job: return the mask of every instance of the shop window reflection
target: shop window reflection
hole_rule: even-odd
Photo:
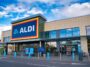
[[[66,31],[67,30],[63,29],[61,30],[60,31],[60,38],[65,38],[66,36]]]
[[[66,29],[66,37],[72,37],[72,29]]]
[[[56,31],[50,31],[50,38],[56,38]]]
[[[77,27],[72,29],[73,33],[73,36],[80,36],[80,29]]]
[[[4,42],[7,43],[5,42],[10,42],[10,37],[4,37]]]

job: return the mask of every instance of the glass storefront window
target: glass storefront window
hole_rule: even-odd
[[[88,26],[87,28],[86,26],[87,35],[89,35],[90,37],[90,26]]]
[[[56,38],[56,31],[50,31],[50,38]]]
[[[59,30],[59,32],[57,34],[55,29],[54,31],[49,31],[45,33],[45,38],[57,38],[59,36],[61,38],[74,37],[80,36],[80,29],[77,27],[74,28],[64,29]],[[58,36],[57,37],[57,35],[58,35]]]
[[[80,36],[80,30],[77,26],[77,28],[72,28],[73,36]]]
[[[80,40],[73,40],[72,43],[73,45],[77,45],[80,44]]]
[[[51,42],[47,42],[48,45],[53,47],[57,47],[56,42],[52,42],[51,40]]]
[[[60,38],[62,38],[66,37],[66,29],[62,29],[61,31],[60,29]]]
[[[72,37],[72,29],[66,29],[66,37]]]
[[[75,50],[75,54],[78,54],[78,46],[80,43],[80,39],[74,40],[71,39],[71,40],[60,41],[60,49],[61,53],[65,55],[66,54],[67,55],[71,55],[72,51],[72,48],[76,49]]]
[[[4,42],[10,42],[10,37],[4,37]]]
[[[67,42],[65,41],[60,41],[60,44],[63,45],[67,44]]]

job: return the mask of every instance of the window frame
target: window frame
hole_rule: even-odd
[[[75,36],[73,35],[73,37],[80,37],[80,27],[73,27],[72,30],[72,34],[73,34],[73,30],[74,28],[78,28],[79,30],[79,36]]]
[[[66,38],[66,34],[65,37],[61,37],[61,35],[60,31],[62,30],[66,30],[66,28],[64,29],[60,29],[59,32],[59,38]]]
[[[49,31],[49,38],[52,39],[57,38],[57,30],[53,30]],[[51,32],[55,32],[56,33],[54,38],[51,37]]]
[[[90,27],[90,25],[86,26],[85,25],[86,35],[86,36],[90,36],[90,35],[87,34],[88,30],[87,31],[87,27]]]

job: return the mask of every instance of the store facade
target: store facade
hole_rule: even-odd
[[[36,15],[28,18],[27,18],[19,20],[12,22],[12,30],[7,31],[3,31],[2,34],[3,35],[2,38],[3,44],[4,42],[7,46],[8,44],[8,52],[12,52],[14,51],[21,52],[23,51],[24,53],[25,48],[28,48],[33,47],[35,50],[35,54],[36,56],[38,52],[38,48],[40,47],[44,47],[45,48],[44,53],[48,52],[48,50],[49,48],[52,55],[56,55],[57,52],[57,55],[60,51],[63,54],[67,55],[71,55],[72,51],[72,47],[73,48],[75,49],[75,53],[78,54],[78,46],[79,44],[83,52],[87,54],[88,52],[89,54],[90,48],[90,36],[89,38],[90,34],[90,15],[78,17],[68,19],[52,21],[48,22],[46,20],[42,15]],[[14,47],[9,47],[12,46]],[[6,33],[8,34],[5,34]]]

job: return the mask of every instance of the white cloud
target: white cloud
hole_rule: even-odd
[[[6,26],[1,26],[0,24],[0,40],[1,38],[2,31],[10,30],[11,28],[10,24],[9,26],[4,25]]]
[[[45,3],[49,3],[56,0],[34,0],[37,1]]]
[[[45,13],[41,10],[35,7],[31,9],[30,10],[30,6],[29,8],[25,6],[23,5],[25,4],[21,4],[21,3],[17,5],[14,4],[8,5],[5,7],[0,6],[0,7],[4,10],[0,12],[0,17],[11,17],[13,19],[11,20],[16,20],[30,16],[32,13],[32,15],[35,14],[41,14]],[[11,15],[13,14],[13,12],[19,13],[16,15],[16,19],[15,17],[14,19],[15,16]],[[21,13],[23,13],[21,17],[20,16]]]
[[[5,18],[12,17],[14,16],[11,14],[7,14],[3,16],[7,17]]]
[[[27,11],[27,9],[22,6],[24,5],[16,5],[18,6],[14,5],[9,5],[5,7],[4,6],[3,10],[9,12],[18,12],[19,13]]]
[[[18,6],[14,5],[8,5],[5,7],[0,6],[3,10],[4,11],[0,11],[0,17],[12,17],[12,13],[11,15],[12,12],[21,13],[25,12],[29,9],[27,8],[26,8],[22,5],[16,5]]]
[[[62,9],[53,9],[51,10],[52,12],[55,16],[55,17],[60,19],[61,17],[61,19],[64,18],[74,17],[79,16],[86,15],[90,14],[90,3],[81,3],[83,4],[75,3],[77,4],[73,4],[70,6],[65,7]]]
[[[24,14],[23,18],[31,16],[28,14]]]
[[[13,18],[10,20],[14,21],[22,18],[17,16],[16,18]]]
[[[31,16],[31,15],[38,14],[44,14],[44,11],[38,9],[34,7],[35,8],[31,8],[33,9],[27,11],[24,15],[23,14],[21,18],[19,15],[21,14],[19,12],[16,18],[12,18],[13,21],[16,20],[20,19]]]
[[[85,3],[81,4],[74,4],[69,7],[68,7],[63,10],[64,12],[64,14],[68,14],[69,17],[78,16],[90,14],[90,3]]]
[[[30,3],[38,2],[45,3],[49,5],[55,4],[58,3],[64,5],[69,5],[73,3],[73,2],[77,2],[81,0],[18,0],[18,2],[23,3],[32,4]]]
[[[0,17],[4,17],[3,16],[7,15],[7,12],[3,11],[0,12]]]
[[[43,11],[36,8],[33,8],[26,13],[31,14],[43,14],[44,12]]]
[[[23,2],[30,3],[36,2],[39,1],[37,2],[49,3],[54,1],[56,0],[18,0],[19,2]]]
[[[13,21],[18,20],[23,18],[28,17],[31,15],[27,13],[23,14],[25,15],[19,16],[19,15],[18,13],[17,17],[10,19]]]
[[[13,16],[6,11],[1,11],[0,14],[0,18],[3,17],[11,17]]]
[[[71,2],[76,2],[80,0],[60,0],[59,3],[63,5],[69,5],[73,3]]]
[[[21,18],[18,14],[17,17],[10,19],[13,21],[21,19],[27,17],[31,16],[30,15],[26,13],[27,14],[24,14]]]

